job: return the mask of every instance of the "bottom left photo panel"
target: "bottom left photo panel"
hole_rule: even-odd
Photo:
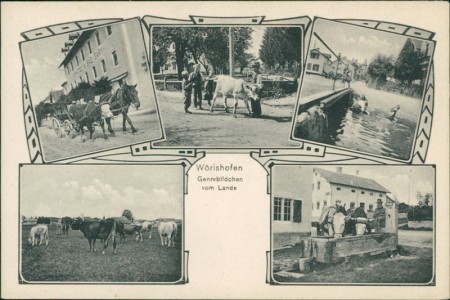
[[[106,283],[143,284],[169,284],[186,282],[184,266],[184,208],[185,170],[182,164],[164,165],[149,164],[135,165],[114,164],[84,165],[20,165],[19,238],[19,283]]]

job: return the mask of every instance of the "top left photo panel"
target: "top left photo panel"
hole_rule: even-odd
[[[98,27],[50,36],[20,43],[20,47],[24,69],[24,87],[28,89],[28,93],[33,111],[38,138],[45,162],[52,162],[159,139],[163,138],[163,132],[154,91],[151,80],[149,62],[140,20],[135,18]]]

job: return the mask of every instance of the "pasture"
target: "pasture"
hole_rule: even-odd
[[[182,264],[183,260],[182,245],[182,228],[179,224],[175,247],[162,246],[156,227],[152,229],[152,239],[148,239],[148,233],[144,237],[144,242],[136,242],[133,236],[126,236],[126,243],[117,243],[116,253],[112,254],[112,243],[110,242],[105,254],[101,255],[102,243],[97,240],[95,253],[89,252],[89,245],[87,240],[79,230],[70,230],[68,235],[58,235],[55,225],[49,225],[49,234],[50,240],[48,246],[30,246],[27,241],[31,226],[23,225],[22,230],[22,258],[21,271],[23,279],[27,281],[87,282],[155,282],[168,283],[180,280],[182,276]]]

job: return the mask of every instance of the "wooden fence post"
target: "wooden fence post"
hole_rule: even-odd
[[[164,76],[163,89],[163,90],[167,90],[167,78],[168,77]]]

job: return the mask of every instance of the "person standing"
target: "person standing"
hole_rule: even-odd
[[[192,113],[188,110],[191,104],[191,103],[192,83],[189,80],[189,74],[187,71],[183,71],[182,74],[182,83],[183,101],[185,113],[191,114]]]
[[[214,74],[213,70],[210,70],[208,76],[205,80],[205,84],[204,86],[205,92],[204,99],[208,101],[208,105],[211,106],[211,101],[213,97],[214,91]]]
[[[383,227],[384,228],[385,228],[386,222],[386,213],[385,209],[382,204],[382,200],[381,199],[377,199],[377,207],[374,212],[374,217],[376,224],[376,233],[380,233]]]
[[[189,79],[189,80],[192,84],[193,93],[194,99],[194,107],[201,109],[202,109],[202,77],[200,71],[200,67],[197,63],[195,66],[194,64],[194,71],[190,74]]]
[[[251,83],[257,85],[261,85],[261,79],[260,64],[259,62],[255,62],[252,66],[253,70],[251,74]],[[253,99],[251,99],[252,117],[260,117],[262,113],[261,106],[260,98],[261,89],[259,89],[259,94],[258,96],[259,100]]]

